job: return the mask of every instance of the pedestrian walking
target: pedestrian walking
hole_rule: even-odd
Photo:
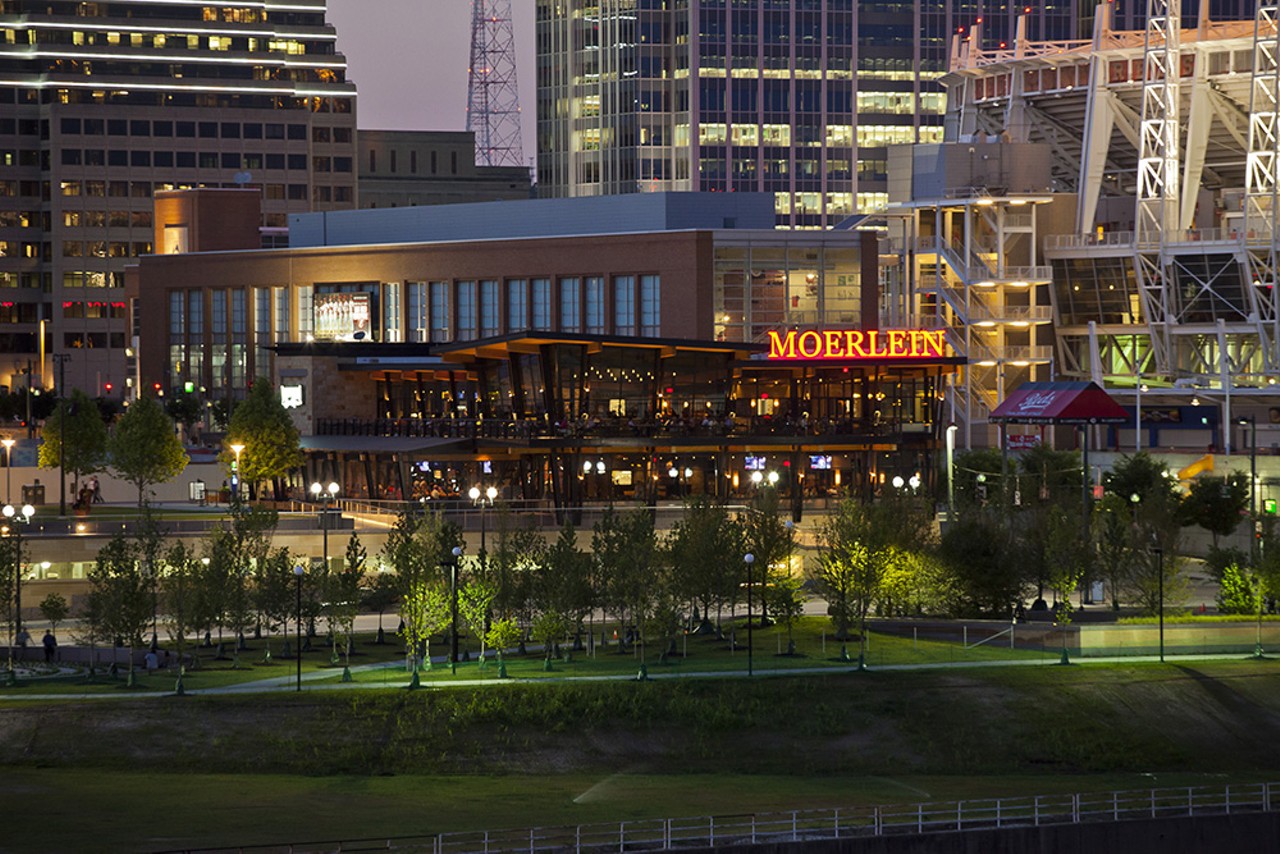
[[[56,639],[51,630],[46,630],[42,641],[46,663],[53,663],[56,657],[57,643]]]
[[[90,478],[90,488],[92,492],[92,503],[103,503],[100,484],[98,477],[95,475]]]

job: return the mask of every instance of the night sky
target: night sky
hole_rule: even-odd
[[[358,126],[363,129],[458,130],[465,129],[471,10],[471,0],[328,0],[328,19],[338,30],[338,48],[349,61],[348,77],[358,86]],[[534,150],[534,0],[512,0],[517,42],[517,60],[522,112],[524,116],[524,155],[527,163]]]

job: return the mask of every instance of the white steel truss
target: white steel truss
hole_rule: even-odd
[[[1151,330],[1157,364],[1163,368],[1170,365],[1169,318],[1169,282],[1163,249],[1169,234],[1177,229],[1179,190],[1179,114],[1181,61],[1179,0],[1148,0],[1143,60],[1142,103],[1135,224],[1138,278],[1144,313]]]
[[[1280,363],[1276,349],[1280,334],[1280,313],[1277,309],[1276,275],[1277,257],[1275,218],[1278,209],[1277,194],[1280,190],[1280,30],[1277,26],[1277,3],[1261,3],[1256,13],[1254,34],[1245,199],[1245,221],[1247,249],[1254,317],[1262,345],[1264,370],[1275,371]]]

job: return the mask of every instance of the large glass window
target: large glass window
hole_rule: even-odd
[[[636,332],[636,315],[635,292],[636,280],[634,276],[616,276],[614,280],[615,302],[615,335],[634,336]]]
[[[408,327],[409,340],[413,342],[425,342],[429,340],[427,333],[428,323],[426,284],[421,282],[408,283],[407,295]]]
[[[189,291],[188,296],[188,332],[191,339],[204,335],[203,322],[204,315],[203,308],[203,294],[199,291]]]
[[[169,319],[170,331],[170,336],[182,336],[186,331],[186,325],[184,307],[184,296],[182,291],[172,291],[170,295]]]
[[[480,283],[480,304],[481,334],[485,337],[500,335],[500,291],[499,282],[495,280],[485,280]]]
[[[401,285],[397,282],[384,284],[382,340],[388,342],[401,342],[405,340],[401,321]]]
[[[560,279],[560,330],[566,332],[577,332],[581,331],[580,307],[581,303],[581,280],[575,277]]]
[[[507,320],[508,330],[514,332],[528,329],[527,281],[523,279],[515,279],[507,281],[508,316]]]
[[[476,281],[460,281],[456,283],[458,340],[474,340],[477,336]]]
[[[430,304],[430,327],[431,331],[430,340],[434,342],[447,342],[451,340],[448,295],[448,282],[431,282],[429,286]]]
[[[276,343],[281,343],[289,340],[290,326],[290,288],[273,288],[275,316],[274,321],[275,339]]]
[[[297,306],[298,314],[297,318],[300,340],[305,341],[311,340],[314,334],[314,324],[313,301],[314,286],[306,285],[297,288]]]
[[[551,283],[549,279],[533,279],[531,283],[532,327],[537,330],[552,330],[551,297]]]
[[[640,315],[641,335],[655,337],[661,335],[660,298],[660,278],[655,275],[645,275],[640,277]]]
[[[587,277],[585,281],[585,332],[593,334],[602,334],[606,332],[605,311],[605,283],[603,277]]]

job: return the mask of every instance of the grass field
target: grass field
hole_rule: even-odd
[[[16,818],[5,821],[4,850],[89,852],[207,847],[423,835],[460,830],[544,827],[684,816],[778,812],[785,806],[823,808],[996,797],[1034,792],[1044,794],[1193,785],[1223,785],[1226,777],[1191,773],[1027,776],[988,778],[934,776],[805,778],[790,776],[716,774],[664,775],[618,773],[483,777],[386,777],[182,774],[24,769],[9,775],[8,793],[22,805]]]
[[[506,680],[502,691],[483,686],[436,690],[363,690],[187,697],[126,697],[111,703],[29,702],[0,704],[0,767],[19,809],[5,809],[3,849],[73,851],[138,850],[424,833],[867,804],[1257,781],[1280,777],[1280,662],[1267,660],[1202,663],[970,668],[960,670],[849,672],[767,679],[700,679],[610,682]]]

